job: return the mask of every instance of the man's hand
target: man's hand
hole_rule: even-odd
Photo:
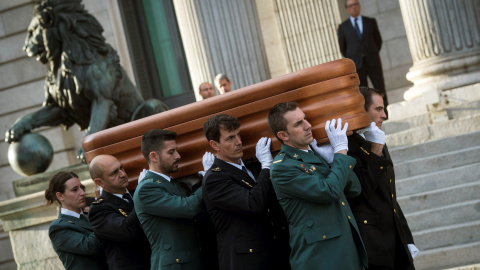
[[[377,127],[375,122],[372,122],[369,127],[362,129],[358,130],[357,133],[361,134],[363,133],[365,137],[366,140],[375,143],[379,144],[384,145],[386,141],[385,134],[382,130]]]
[[[334,152],[333,147],[329,144],[325,144],[319,147],[318,145],[317,147],[317,142],[315,138],[312,143],[310,145],[311,148],[323,158],[327,161],[328,164],[331,164],[333,162],[334,156]]]
[[[265,168],[269,169],[271,165],[273,160],[270,150],[271,143],[271,139],[266,137],[262,137],[258,142],[256,146],[256,156],[262,165],[262,169]]]
[[[325,129],[331,145],[333,148],[334,153],[337,153],[344,150],[348,152],[348,140],[346,134],[347,129],[348,127],[348,123],[345,123],[343,130],[342,127],[342,120],[343,119],[339,118],[337,120],[333,119],[334,120],[329,120],[326,122]],[[335,128],[335,123],[337,123],[336,127]]]
[[[203,157],[202,159],[202,163],[204,170],[205,171],[199,171],[198,174],[199,174],[203,177],[208,170],[213,164],[215,157],[212,153],[208,152],[206,152]]]

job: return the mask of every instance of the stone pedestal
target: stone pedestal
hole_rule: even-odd
[[[262,37],[258,20],[257,11],[254,0],[234,1],[223,1],[195,0],[174,0],[174,6],[191,77],[197,100],[201,100],[197,90],[200,83],[207,81],[213,83],[214,78],[217,73],[225,73],[232,82],[233,90],[263,81],[270,78]]]
[[[48,235],[48,229],[51,222],[58,217],[59,205],[47,205],[44,196],[44,191],[40,191],[28,195],[5,201],[0,202],[0,218],[3,223],[4,230],[9,233],[10,239],[15,260],[19,270],[54,269],[64,269],[62,264],[57,255],[54,251]],[[85,179],[81,177],[82,184],[85,185],[87,196],[94,196],[95,186],[94,182],[90,179]]]
[[[410,48],[414,64],[407,75],[407,79],[413,82],[414,86],[405,92],[404,97],[407,101],[423,96],[427,91],[442,91],[480,82],[480,3],[476,0],[455,1],[445,0],[400,0],[400,5]]]

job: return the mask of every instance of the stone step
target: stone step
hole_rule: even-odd
[[[448,270],[480,270],[480,262],[479,264],[474,264],[461,266],[445,269]]]
[[[473,132],[456,136],[427,142],[420,144],[395,148],[389,148],[390,154],[395,164],[400,162],[415,158],[423,157],[431,155],[440,154],[464,148],[468,148],[480,145],[480,131],[475,131],[477,132]]]
[[[415,244],[419,250],[427,250],[437,248],[470,243],[480,241],[480,219],[472,222],[462,223],[441,227],[419,231],[412,233],[414,238]]]
[[[420,254],[415,258],[414,262],[416,270],[434,270],[450,268],[455,267],[461,267],[467,265],[474,264],[478,264],[480,261],[480,241],[471,243],[447,247],[438,248],[424,251],[420,250]]]
[[[406,196],[398,197],[397,200],[401,207],[404,213],[413,213],[419,211],[446,206],[466,201],[480,199],[480,180],[475,182],[462,184],[430,191],[415,194]]]
[[[396,188],[397,196],[400,197],[413,194],[420,193],[443,188],[451,187],[457,185],[478,181],[480,173],[480,164],[476,163],[440,171],[436,171],[424,174],[409,177],[396,180]]]
[[[414,232],[445,226],[452,225],[462,222],[470,222],[480,220],[480,199],[476,199],[446,206],[410,213],[404,212],[406,218],[410,229]]]
[[[396,179],[400,179],[423,174],[467,165],[469,164],[480,163],[480,145],[475,147],[473,147],[430,156],[425,158],[419,158],[397,163],[395,165],[395,171]]]
[[[414,145],[430,141],[459,135],[474,132],[480,130],[480,115],[470,115],[462,118],[447,121],[424,126],[420,126],[399,132],[386,135],[386,142],[389,147],[393,149],[393,148],[410,145]]]

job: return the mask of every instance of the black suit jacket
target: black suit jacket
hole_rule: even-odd
[[[101,197],[91,205],[89,212],[89,218],[95,234],[99,240],[100,244],[107,254],[109,269],[150,269],[150,245],[141,227],[133,206],[124,200],[104,190]]]
[[[245,172],[215,157],[213,165],[206,173],[202,183],[204,202],[216,230],[220,269],[290,269],[288,261],[289,256],[288,233],[288,228],[284,214],[276,198],[270,179],[269,169],[261,169],[255,181]],[[249,168],[255,176],[255,168]]]
[[[375,19],[363,16],[362,15],[363,27],[363,31],[362,38],[360,39],[349,18],[341,24],[338,29],[338,39],[340,50],[343,56],[353,60],[356,66],[357,70],[361,68],[363,64],[363,58],[369,66],[374,67],[381,66],[381,63],[379,54],[382,44],[382,39]]]
[[[349,146],[348,155],[354,157],[357,161],[354,171],[360,181],[362,188],[361,195],[355,198],[349,199],[350,206],[354,215],[368,255],[368,261],[370,265],[382,266],[390,268],[398,267],[401,263],[406,266],[404,269],[414,269],[413,264],[413,260],[408,249],[407,244],[414,244],[413,237],[408,225],[405,217],[397,201],[395,182],[394,166],[387,148],[385,144],[382,157],[376,155],[371,152],[371,144],[355,132],[353,136],[349,136]],[[406,261],[394,263],[395,252],[402,252]]]

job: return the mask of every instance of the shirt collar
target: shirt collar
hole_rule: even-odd
[[[241,170],[242,170],[242,167],[245,166],[242,159],[240,159],[240,164],[233,163],[226,161],[225,162],[232,165]]]
[[[158,175],[162,177],[168,181],[170,182],[171,181],[171,177],[168,176],[164,174],[150,170],[149,171]]]
[[[122,197],[125,195],[121,194],[115,194],[111,193],[114,195],[122,199],[127,201],[128,203],[128,200]],[[131,195],[128,190],[129,189],[126,189],[126,193],[127,193]]]
[[[352,24],[354,24],[355,20],[355,19],[359,19],[357,21],[357,23],[362,22],[364,21],[362,21],[362,17],[360,14],[357,18],[355,18],[351,16],[349,17]]]
[[[61,210],[61,214],[66,215],[72,216],[78,218],[78,219],[80,218],[80,214],[76,212],[66,209],[62,207]]]

